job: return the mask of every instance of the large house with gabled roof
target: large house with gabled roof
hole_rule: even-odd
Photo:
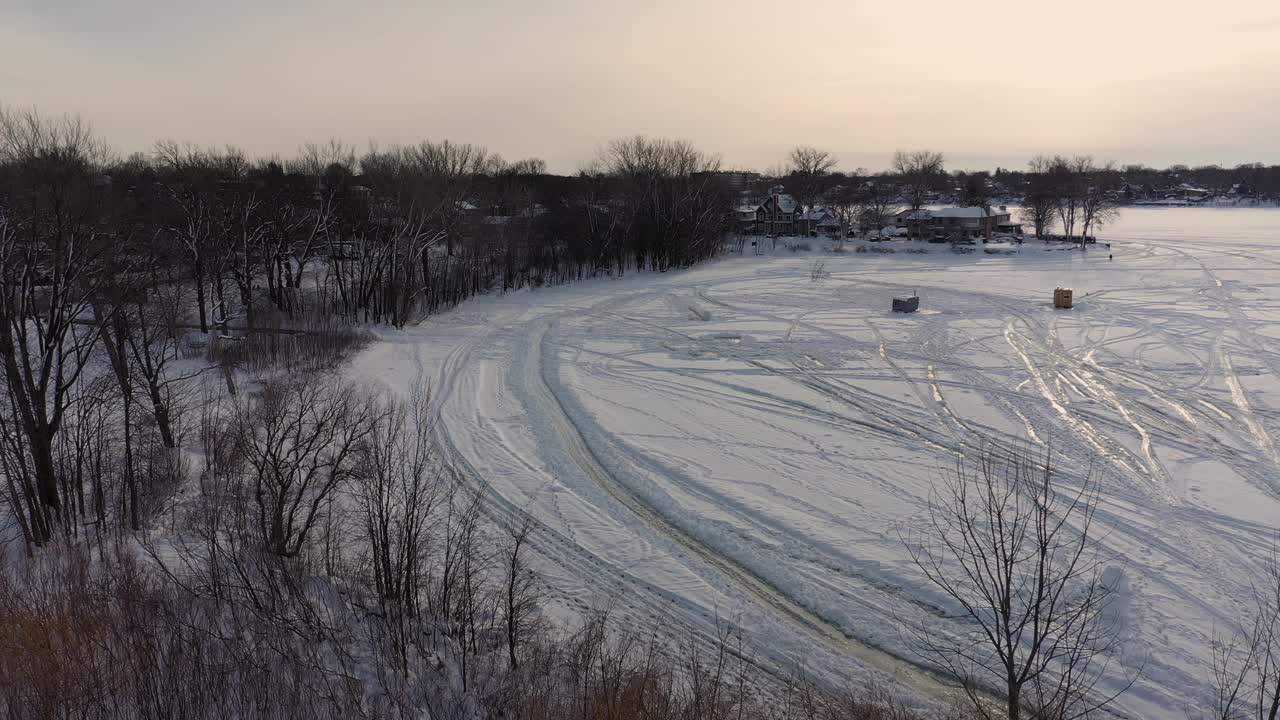
[[[805,211],[795,197],[782,191],[781,186],[776,186],[764,200],[757,204],[738,204],[734,210],[734,220],[738,233],[746,235],[790,236],[814,234],[838,237],[843,231],[843,223],[834,212],[816,207]]]
[[[1005,205],[997,207],[956,207],[937,209],[904,210],[896,216],[896,225],[906,228],[910,237],[936,240],[989,238],[996,233],[1021,235],[1021,225],[1012,221],[1011,214]]]
[[[781,192],[781,187],[776,187],[756,209],[756,232],[768,235],[793,235],[797,234],[799,220],[802,210],[798,202],[792,195]]]

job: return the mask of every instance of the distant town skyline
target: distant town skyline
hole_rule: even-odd
[[[340,138],[360,149],[444,138],[483,146],[508,158],[542,157],[553,172],[574,173],[610,138],[638,134],[688,139],[730,167],[762,171],[785,164],[788,149],[804,143],[833,152],[842,171],[886,169],[895,149],[932,148],[946,153],[948,169],[1022,169],[1034,154],[1086,153],[1124,165],[1280,164],[1280,4],[1270,0],[1228,0],[1210,7],[1190,2],[1082,0],[1049,8],[1010,0],[986,0],[962,6],[934,0],[872,6],[836,0],[812,0],[784,5],[757,0],[630,3],[580,0],[439,2],[302,0],[191,2],[176,0],[0,0],[0,103],[52,113],[79,113],[119,152],[147,151],[162,138],[240,148],[252,155],[291,155],[302,142]]]

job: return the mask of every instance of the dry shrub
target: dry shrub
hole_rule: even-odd
[[[206,347],[206,357],[209,362],[225,367],[256,373],[279,371],[296,374],[333,370],[354,354],[372,342],[376,335],[333,316],[309,316],[295,322],[273,317],[258,323],[254,329],[239,337],[213,337]]]
[[[324,654],[310,652],[268,627],[189,594],[120,548],[107,548],[103,557],[94,561],[83,548],[50,548],[35,558],[0,567],[0,716],[16,720],[56,718],[113,719],[159,717],[204,718],[347,718],[360,717],[359,686],[320,666]]]
[[[919,714],[900,701],[889,686],[841,693],[824,692],[808,681],[769,674],[749,657],[740,638],[725,627],[709,648],[691,642],[680,647],[613,628],[606,614],[592,615],[580,630],[566,637],[529,650],[519,671],[513,672],[500,690],[488,698],[487,707],[495,716],[531,720],[821,720],[920,720],[923,716],[963,720],[962,711],[937,711],[927,716]]]
[[[591,616],[577,632],[528,644],[518,670],[508,671],[501,646],[472,658],[470,689],[457,683],[457,664],[440,659],[468,652],[466,644],[436,638],[424,628],[408,653],[396,649],[385,620],[349,604],[323,612],[307,577],[290,574],[287,561],[261,568],[289,590],[258,588],[287,601],[273,608],[234,592],[210,592],[165,574],[121,548],[109,548],[96,559],[80,548],[49,548],[38,557],[0,567],[0,716],[17,720],[56,718],[303,718],[422,717],[530,720],[914,720],[924,717],[962,719],[964,715],[935,711],[922,716],[899,702],[889,687],[842,694],[823,693],[811,683],[767,674],[750,660],[737,636],[726,629],[714,643],[674,645],[619,628],[604,614]],[[251,574],[244,559],[223,578],[233,587]]]

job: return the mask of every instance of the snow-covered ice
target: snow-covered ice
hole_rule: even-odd
[[[1126,632],[1122,664],[1143,674],[1117,707],[1134,718],[1179,717],[1206,701],[1211,636],[1237,619],[1280,520],[1280,210],[1128,209],[1119,225],[1100,234],[1115,247],[1048,251],[1032,240],[1017,255],[844,253],[825,257],[827,277],[811,280],[811,256],[733,257],[685,272],[645,274],[475,299],[403,333],[390,333],[356,360],[356,374],[402,388],[419,375],[432,382],[443,450],[472,477],[487,482],[494,513],[536,517],[539,568],[567,607],[606,607],[677,636],[710,636],[718,620],[740,624],[761,664],[782,670],[799,667],[828,682],[859,681],[882,671],[927,694],[934,681],[914,668],[898,620],[947,606],[909,561],[900,537],[920,519],[931,488],[952,465],[956,452],[980,443],[1051,445],[1068,458],[1067,475],[1078,477],[1090,462],[1104,484],[1098,520],[1120,598],[1108,613]],[[891,314],[893,295],[920,293],[921,313]],[[1053,310],[1053,288],[1073,287],[1075,309]]]

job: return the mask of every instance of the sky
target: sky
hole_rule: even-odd
[[[784,164],[789,148],[805,143],[834,153],[843,169],[884,169],[895,149],[935,149],[946,154],[949,169],[1020,168],[1037,153],[1087,153],[1125,165],[1280,163],[1280,0],[905,0],[870,2],[863,0],[456,0],[0,0],[0,105],[82,115],[119,152],[147,151],[163,139],[242,147],[252,155],[293,154],[301,144],[338,138],[362,148],[447,139],[481,145],[508,158],[542,157],[554,172],[574,172],[613,137],[640,134],[688,139],[732,168],[764,170]]]

